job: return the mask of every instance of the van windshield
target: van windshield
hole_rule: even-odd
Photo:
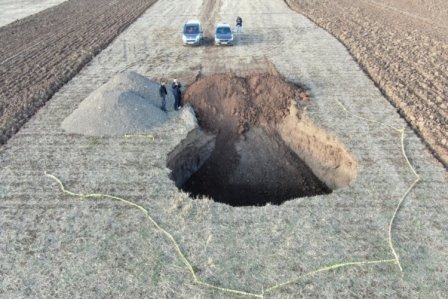
[[[219,27],[216,29],[216,33],[219,34],[229,34],[231,33],[231,29],[228,27]]]
[[[195,24],[191,25],[188,24],[184,26],[184,33],[187,34],[195,34],[199,33],[199,26]]]

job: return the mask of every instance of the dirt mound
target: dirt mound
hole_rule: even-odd
[[[168,120],[168,115],[159,108],[158,83],[150,80],[134,72],[127,72],[116,76],[91,94],[83,101],[75,111],[64,120],[61,126],[67,133],[74,133],[92,136],[119,136],[130,133],[140,133],[159,125]]]
[[[302,118],[302,109],[309,100],[307,93],[279,77],[268,74],[257,74],[243,78],[232,75],[219,74],[202,79],[189,86],[185,94],[185,102],[192,104],[195,109],[200,124],[207,132],[215,135],[213,142],[208,134],[192,134],[168,156],[168,166],[173,170],[172,177],[178,187],[190,193],[194,197],[207,195],[217,201],[236,206],[274,204],[280,204],[289,199],[330,193],[331,189],[348,185],[356,175],[356,163],[338,142],[320,130],[309,125],[305,131],[295,126]],[[284,134],[291,135],[303,141],[303,146],[298,145]],[[344,179],[336,179],[337,174],[342,174]],[[334,170],[339,168],[344,171],[337,173]],[[307,164],[313,164],[312,170]],[[324,161],[313,161],[320,158]]]
[[[185,93],[185,102],[190,103],[194,106],[198,113],[198,119],[202,127],[212,132],[217,133],[222,130],[231,130],[235,133],[241,134],[245,132],[252,126],[266,126],[277,123],[286,117],[289,113],[290,100],[296,100],[299,105],[304,106],[308,100],[308,96],[306,92],[289,83],[286,82],[279,77],[268,74],[257,74],[242,78],[235,75],[217,74],[198,81],[189,87]]]

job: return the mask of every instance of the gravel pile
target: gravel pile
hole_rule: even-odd
[[[160,98],[158,94],[159,84],[146,78],[138,73],[132,72],[126,72],[116,76],[88,96],[79,106],[76,110],[63,121],[61,126],[66,132],[92,136],[121,136],[126,134],[139,133],[143,133],[149,129],[160,125],[168,120],[168,115],[160,109]]]

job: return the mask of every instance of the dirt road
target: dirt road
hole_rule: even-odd
[[[446,284],[447,263],[446,246],[448,177],[444,168],[432,155],[339,42],[307,19],[293,12],[282,0],[226,1],[181,0],[177,1],[159,0],[58,92],[0,151],[0,272],[4,278],[0,283],[1,297],[156,297],[160,298],[223,297],[238,296],[233,290],[274,298],[327,296],[342,297],[441,297],[448,292]],[[351,186],[336,190],[328,195],[296,199],[277,206],[235,208],[206,199],[192,200],[170,180],[165,158],[196,125],[189,109],[169,113],[170,121],[150,132],[151,137],[89,137],[65,133],[60,127],[61,122],[92,92],[114,75],[130,68],[153,79],[177,77],[185,86],[199,77],[218,72],[233,71],[240,75],[261,71],[278,72],[288,80],[307,88],[311,94],[307,115],[315,124],[340,139],[358,163],[358,174]],[[182,47],[180,37],[182,25],[187,19],[200,18],[210,33],[216,21],[233,22],[237,14],[244,18],[244,27],[234,47]],[[69,190],[84,193],[104,193],[122,197],[140,204],[163,227],[173,235],[192,267],[188,269],[171,242],[152,225],[140,210],[120,202],[99,198],[91,200],[61,193],[58,183],[43,175],[45,171],[58,176]],[[422,181],[409,190],[416,178],[402,153],[400,129],[405,128],[404,150]],[[200,284],[191,276],[191,271],[202,281],[210,285]],[[404,204],[395,212],[398,204],[404,197]],[[209,285],[229,289],[223,290],[212,289]]]

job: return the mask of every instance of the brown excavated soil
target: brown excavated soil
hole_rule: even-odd
[[[278,123],[286,117],[289,113],[290,100],[296,100],[298,104],[305,106],[309,99],[308,93],[293,85],[284,81],[281,77],[268,74],[255,74],[244,78],[231,74],[217,74],[199,80],[188,87],[185,93],[185,102],[193,105],[198,113],[198,119],[202,127],[209,131],[216,133],[224,130],[230,132],[236,137],[245,132],[252,126],[263,127]]]
[[[77,74],[79,70],[104,48],[120,33],[157,0],[131,0],[127,1],[109,0],[77,0],[66,2],[34,15],[0,28],[0,144],[4,143],[65,83]]]
[[[442,163],[447,167],[448,162],[448,6],[445,0],[414,1],[402,0],[361,0],[357,1],[343,0],[286,0],[290,7],[303,14],[338,38],[349,50],[397,109],[425,141]]]
[[[306,127],[303,112],[309,98],[306,92],[276,76],[269,74],[254,74],[244,78],[231,74],[217,74],[199,80],[191,85],[185,93],[185,101],[194,107],[201,127],[206,131],[216,136],[215,145],[208,159],[202,164],[180,188],[191,193],[193,197],[204,195],[233,206],[275,204],[280,204],[286,200],[301,197],[330,193],[332,188],[343,187],[334,183],[339,174],[320,171],[324,165],[330,163],[333,170],[344,164],[343,169],[349,168],[347,186],[356,174],[356,163],[338,142],[316,128],[312,129],[310,123],[306,132],[300,131]],[[298,149],[295,144],[288,144],[288,138],[282,134],[294,135],[302,141]],[[179,168],[179,158],[169,158],[170,169]],[[322,154],[318,161],[306,161],[318,156]],[[174,173],[174,180],[179,181],[179,175]],[[200,142],[209,146],[209,142],[204,143],[203,138]],[[288,118],[293,118],[295,122],[289,122]],[[195,147],[183,145],[185,149]],[[191,168],[191,161],[188,166],[182,169]],[[170,154],[170,156],[180,156],[180,154]],[[197,154],[189,152],[190,157]],[[173,152],[181,153],[181,149]],[[299,130],[295,125],[300,124]],[[307,134],[313,135],[308,138]]]

